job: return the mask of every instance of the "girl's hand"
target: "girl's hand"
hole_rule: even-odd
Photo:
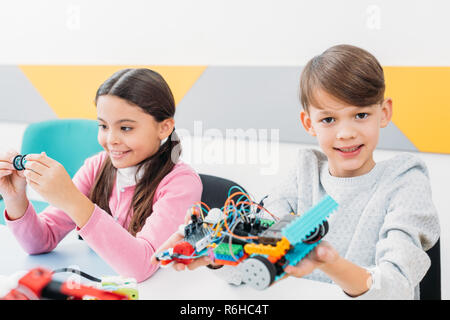
[[[161,252],[174,247],[178,242],[182,241],[184,237],[177,232],[175,232],[168,240],[161,245],[151,258],[151,263],[155,265],[159,264],[156,258],[156,255]],[[189,264],[187,265],[173,261],[172,266],[176,271],[181,271],[186,269],[193,270],[201,266],[205,266],[211,263],[210,258],[206,257],[197,258]]]
[[[67,212],[71,202],[77,198],[74,196],[80,193],[73,183],[69,175],[65,169],[60,163],[46,155],[44,151],[40,154],[30,154],[26,156],[26,159],[24,175],[28,184],[50,204],[66,212]]]
[[[317,268],[321,268],[338,260],[339,256],[338,252],[326,241],[322,241],[319,245],[295,266],[286,266],[285,271],[288,275],[300,278],[305,276],[313,272]]]
[[[21,198],[26,198],[26,180],[23,171],[17,171],[14,167],[12,163],[15,156],[20,154],[16,152],[11,150],[0,154],[0,193],[5,200]]]

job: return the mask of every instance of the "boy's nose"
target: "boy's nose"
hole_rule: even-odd
[[[343,126],[338,130],[336,138],[340,140],[345,140],[352,139],[356,137],[356,132],[352,127],[348,126]]]

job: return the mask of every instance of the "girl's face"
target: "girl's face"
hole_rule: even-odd
[[[317,90],[315,97],[320,107],[310,106],[308,114],[302,110],[301,119],[303,125],[309,134],[317,137],[319,145],[328,158],[330,174],[339,177],[352,177],[362,175],[368,173],[374,166],[373,153],[378,142],[380,128],[386,127],[390,120],[392,113],[392,99],[386,99],[380,104],[364,107],[354,106],[345,104],[322,90]]]
[[[108,154],[115,168],[124,168],[136,165],[156,153],[160,146],[161,141],[169,136],[173,129],[173,119],[167,119],[159,123],[154,118],[139,107],[130,103],[125,100],[115,96],[109,95],[102,95],[97,100],[97,116],[99,124],[98,141]]]

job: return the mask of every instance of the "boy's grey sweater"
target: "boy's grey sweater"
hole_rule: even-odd
[[[342,257],[360,266],[368,269],[372,274],[373,283],[369,291],[358,297],[366,299],[419,299],[419,284],[430,266],[430,261],[425,251],[431,248],[439,238],[440,232],[438,217],[432,198],[427,169],[423,161],[413,154],[403,153],[384,161],[377,163],[373,169],[365,175],[348,178],[333,177],[329,174],[327,157],[319,151],[310,149],[300,149],[295,166],[289,174],[265,201],[265,207],[278,216],[289,213],[293,208],[295,213],[303,213],[316,204],[327,194],[337,201],[339,208],[329,219],[329,231],[325,238],[339,253]],[[304,278],[327,282],[332,282],[323,272],[317,270]],[[217,273],[226,273],[227,267],[222,270]]]

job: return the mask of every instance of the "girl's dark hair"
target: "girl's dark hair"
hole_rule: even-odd
[[[307,63],[302,72],[300,80],[300,101],[305,111],[308,111],[308,107],[311,105],[318,107],[314,94],[318,88],[324,91],[347,104],[361,107],[376,104],[382,102],[384,98],[385,85],[383,69],[375,57],[371,54],[363,49],[349,45],[337,45],[328,49],[320,55],[314,57]]]
[[[100,86],[96,93],[95,104],[101,95],[112,95],[123,99],[141,109],[152,116],[158,122],[174,117],[175,111],[175,100],[168,85],[161,75],[149,69],[143,68],[139,69],[124,69],[115,73]],[[128,230],[134,237],[140,231],[153,210],[152,206],[156,189],[161,181],[173,168],[178,160],[181,153],[181,148],[177,134],[173,131],[155,154],[139,163],[137,172],[143,170],[143,175],[137,182],[128,215],[132,214]],[[89,198],[101,208],[110,214],[109,201],[116,178],[117,169],[113,166],[108,156],[97,176]]]

